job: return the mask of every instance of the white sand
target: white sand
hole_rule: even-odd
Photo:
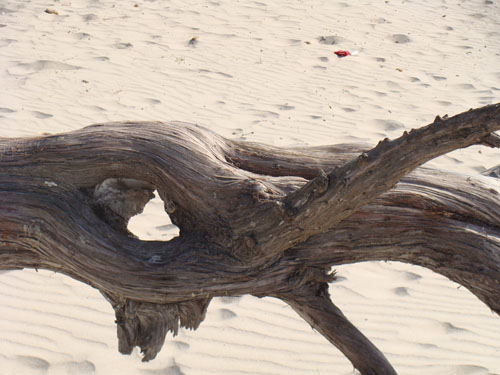
[[[28,136],[76,129],[93,123],[126,119],[179,120],[200,123],[228,137],[284,146],[329,144],[365,140],[373,144],[385,137],[397,137],[406,129],[423,126],[439,115],[458,113],[466,109],[500,101],[500,9],[497,2],[480,0],[338,1],[180,1],[154,0],[136,1],[61,0],[0,0],[0,136]],[[118,354],[113,309],[94,289],[58,274],[25,270],[0,274],[0,374],[14,374],[186,374],[352,374],[352,365],[283,303],[272,299],[240,298],[214,299],[206,320],[196,332],[182,331],[176,339],[168,338],[163,350],[154,361],[144,364],[136,351],[129,357]],[[386,355],[401,374],[500,374],[500,319],[465,289],[425,269],[394,263],[367,263],[338,268],[341,280],[330,287],[333,298],[346,314]],[[474,146],[443,157],[429,164],[466,173],[476,173],[499,163],[499,151]],[[147,207],[149,212],[133,224],[133,231],[145,239],[170,233],[158,200]],[[339,59],[332,52],[339,49],[358,50],[358,55]],[[338,36],[337,46],[318,43],[319,36]],[[59,15],[44,13],[45,8],[57,9]],[[187,42],[197,36],[194,47]]]

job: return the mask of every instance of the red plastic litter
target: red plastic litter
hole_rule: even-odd
[[[335,54],[339,57],[345,57],[351,55],[351,52],[343,50],[337,50],[339,51],[335,51],[334,54]]]

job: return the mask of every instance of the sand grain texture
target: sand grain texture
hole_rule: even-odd
[[[127,2],[99,1],[25,1],[3,0],[0,6],[0,136],[29,136],[72,130],[97,122],[124,120],[179,120],[202,124],[226,137],[284,146],[329,144],[360,141],[375,144],[381,139],[398,137],[405,130],[429,124],[437,114],[451,114],[500,101],[500,6],[494,1],[330,1],[150,1]],[[211,374],[352,374],[351,364],[282,302],[248,297],[215,299],[204,322],[196,332],[181,331],[176,339],[168,338],[162,351],[153,362],[143,364],[137,351],[129,357],[118,354],[113,310],[97,291],[64,276],[48,272],[27,270],[0,273],[0,368],[2,374],[152,374],[184,375]],[[472,375],[500,374],[500,320],[465,289],[425,269],[394,263],[368,263],[338,268],[340,279],[329,288],[338,306],[384,353],[401,374]],[[477,146],[451,153],[428,164],[473,175],[499,163],[499,151]],[[134,221],[131,229],[143,238],[168,238],[176,233],[162,209],[161,200],[149,204],[146,214]],[[358,55],[337,59],[333,52],[339,49],[356,50]]]

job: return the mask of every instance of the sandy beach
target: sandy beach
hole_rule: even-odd
[[[427,125],[438,115],[453,114],[500,101],[500,4],[489,0],[357,1],[180,1],[0,0],[0,137],[34,136],[74,130],[94,123],[124,120],[177,120],[200,124],[228,138],[286,147],[362,142],[374,145],[381,139],[398,137],[406,130]],[[113,309],[95,289],[59,274],[42,270],[0,272],[0,373],[4,375],[64,374],[143,375],[356,374],[348,360],[283,302],[270,298],[258,299],[250,296],[218,298],[211,303],[207,316],[197,332],[181,330],[176,338],[169,336],[157,359],[144,364],[137,349],[130,357],[119,354]],[[337,267],[338,280],[330,285],[331,297],[353,323],[382,350],[399,374],[500,375],[500,318],[464,288],[426,269],[399,263],[379,262]],[[500,163],[500,151],[476,146],[435,159],[426,165],[465,174],[477,174]],[[168,239],[177,234],[157,197],[129,226],[142,239]],[[339,59],[333,52],[346,49],[354,54]]]

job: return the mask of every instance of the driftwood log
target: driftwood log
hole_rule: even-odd
[[[139,345],[147,362],[161,350],[167,331],[177,332],[179,327],[198,328],[212,297],[249,294],[260,297],[270,296],[282,299],[344,354],[362,374],[396,374],[384,355],[350,323],[329,297],[327,283],[335,279],[331,266],[373,260],[401,261],[429,268],[466,287],[498,315],[500,308],[500,182],[492,176],[469,176],[419,167],[426,161],[456,149],[476,144],[499,147],[500,138],[492,132],[500,129],[500,103],[472,110],[450,118],[437,117],[431,125],[406,133],[394,141],[382,140],[374,149],[353,145],[285,149],[229,140],[192,123],[130,122],[99,124],[68,133],[34,138],[0,138],[0,269],[42,268],[62,273],[98,288],[115,309],[120,353],[128,354]],[[138,240],[126,229],[129,218],[141,212],[156,188],[173,223],[180,228],[180,236],[167,242]]]

